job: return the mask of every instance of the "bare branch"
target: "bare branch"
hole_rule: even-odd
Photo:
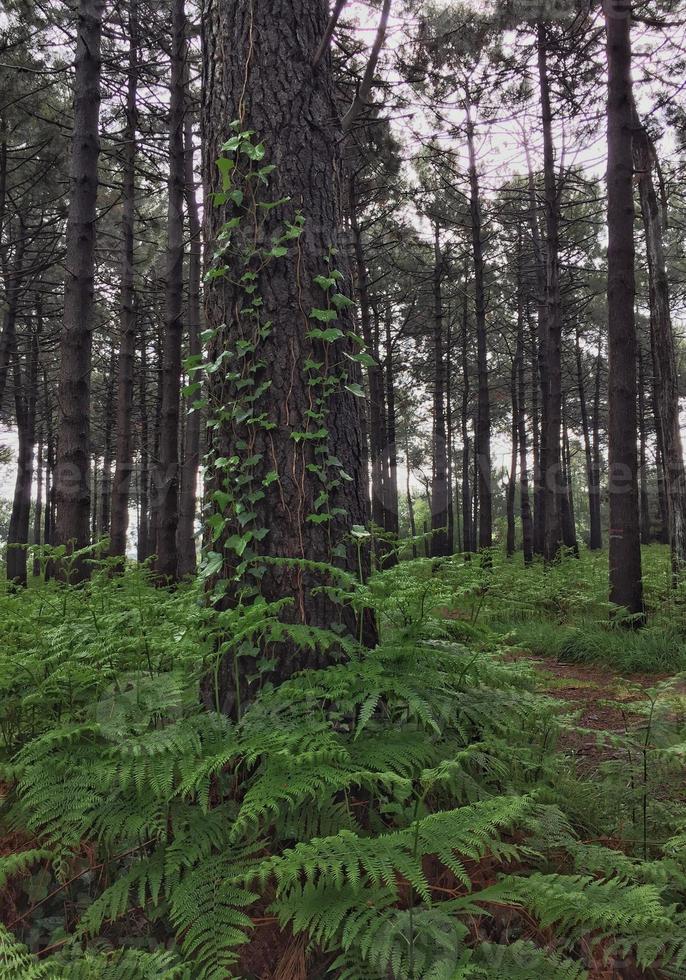
[[[348,0],[336,0],[335,4],[327,25],[325,33],[319,45],[312,62],[312,67],[316,68],[324,56],[328,47],[339,20],[342,11],[347,1]]]
[[[382,11],[376,35],[362,82],[348,111],[342,121],[343,132],[348,133],[360,112],[367,103],[372,87],[375,73],[379,58],[386,36],[392,0],[384,0]]]

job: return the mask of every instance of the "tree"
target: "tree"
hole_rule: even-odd
[[[293,598],[283,615],[292,623],[354,631],[357,622],[350,608],[334,605],[326,591],[312,592],[322,579],[302,565],[272,559],[339,561],[353,571],[357,552],[344,538],[352,525],[363,525],[367,518],[362,415],[355,386],[357,346],[347,337],[351,321],[342,301],[334,334],[323,333],[315,312],[327,306],[329,270],[349,288],[344,252],[340,248],[341,220],[339,208],[340,134],[330,58],[327,54],[313,71],[311,64],[328,24],[326,0],[287,0],[276,23],[268,4],[215,6],[206,12],[203,65],[203,171],[206,201],[221,200],[223,182],[215,162],[236,119],[241,132],[254,131],[257,141],[247,153],[275,169],[269,173],[269,196],[279,204],[251,216],[249,199],[236,197],[229,207],[206,207],[206,241],[216,243],[229,215],[251,223],[241,244],[254,243],[258,247],[242,270],[258,276],[259,317],[246,315],[254,306],[237,285],[238,273],[213,279],[206,293],[206,319],[215,336],[209,356],[222,367],[210,373],[209,412],[218,421],[210,431],[214,468],[208,491],[218,532],[214,553],[221,555],[224,602],[237,602],[235,570],[245,559],[246,535],[255,556],[270,555],[270,562],[256,561],[260,593],[267,602]],[[304,667],[328,662],[325,651],[286,640],[279,646],[272,676],[279,680]],[[245,656],[224,677],[223,708],[235,716],[249,696],[254,658]],[[328,377],[344,371],[350,380],[328,397],[322,424],[312,425],[312,389],[307,379],[325,363]],[[245,404],[225,359],[247,342],[256,399]],[[224,510],[224,461],[236,456],[238,498]],[[285,227],[296,245],[270,245]],[[271,251],[265,272],[254,271]],[[322,500],[322,462],[328,488]],[[234,399],[242,406],[237,415],[229,410]],[[328,471],[343,469],[347,478]]]
[[[632,137],[632,86],[631,73],[630,4],[624,0],[607,0],[605,12],[608,76],[607,121],[608,158],[607,177],[608,211],[608,287],[609,401],[610,601],[641,618],[644,612],[642,588],[639,511],[638,502],[636,338],[634,314],[635,275]]]
[[[69,211],[67,219],[63,324],[60,343],[59,405],[59,428],[56,473],[57,521],[56,534],[58,542],[79,550],[90,543],[90,378],[93,323],[95,228],[98,181],[101,41],[104,0],[79,0],[74,84],[74,123],[71,154]],[[75,564],[73,579],[87,578],[89,565],[80,561]]]

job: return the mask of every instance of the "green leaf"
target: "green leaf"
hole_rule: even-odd
[[[309,314],[310,318],[323,322],[330,322],[338,318],[336,310],[328,309],[313,308]]]

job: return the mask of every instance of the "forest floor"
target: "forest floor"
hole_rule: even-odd
[[[525,659],[535,664],[541,672],[541,691],[569,704],[576,715],[576,730],[568,731],[561,739],[560,748],[576,757],[581,775],[589,775],[601,762],[619,756],[598,738],[601,733],[626,734],[632,724],[632,708],[644,702],[647,691],[669,675],[640,674],[624,675],[604,666],[562,663],[554,658],[526,654]]]

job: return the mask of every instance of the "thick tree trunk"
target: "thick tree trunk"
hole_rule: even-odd
[[[545,214],[546,220],[545,252],[546,260],[546,337],[544,350],[542,382],[542,416],[545,435],[545,465],[543,474],[545,501],[545,530],[544,553],[547,562],[555,559],[564,540],[563,523],[564,489],[561,484],[561,413],[562,409],[561,366],[562,311],[561,306],[559,266],[559,202],[556,184],[554,150],[552,134],[552,119],[547,62],[547,40],[545,24],[539,22],[537,32],[539,85],[541,96],[544,162]]]
[[[184,155],[184,121],[185,109],[184,86],[186,49],[184,0],[172,0],[170,105],[169,116],[169,162],[165,329],[163,347],[162,400],[160,427],[160,455],[155,477],[155,492],[158,497],[157,555],[155,569],[161,582],[174,582],[178,577],[178,558],[176,540],[179,515],[179,430],[183,319],[184,199],[185,178]]]
[[[610,511],[610,601],[640,618],[644,613],[642,588],[638,490],[638,465],[636,439],[636,335],[634,315],[635,280],[633,223],[634,218],[632,149],[632,98],[630,20],[630,4],[622,0],[608,0],[605,15],[607,40],[608,88],[607,116],[608,128],[608,325],[609,347],[609,489]]]
[[[129,0],[129,43],[126,124],[124,140],[122,200],[122,259],[120,313],[120,339],[116,409],[116,435],[115,470],[112,497],[110,541],[110,555],[122,557],[126,554],[131,476],[133,464],[133,430],[134,366],[136,339],[136,309],[134,263],[135,171],[137,150],[136,139],[136,107],[138,72],[138,0]]]
[[[357,549],[345,537],[352,525],[365,525],[368,519],[362,405],[352,390],[343,386],[325,399],[323,425],[312,423],[311,361],[347,372],[347,385],[359,384],[359,370],[344,354],[354,356],[358,348],[347,339],[352,320],[344,308],[336,320],[344,336],[328,341],[310,333],[320,325],[309,313],[327,306],[327,291],[314,281],[346,257],[340,250],[327,268],[326,258],[340,243],[341,216],[339,211],[340,135],[330,57],[326,55],[313,72],[312,61],[329,19],[327,0],[284,0],[276,20],[271,4],[207,5],[204,14],[203,137],[207,240],[214,248],[227,211],[208,205],[221,183],[215,162],[234,119],[264,142],[264,164],[275,164],[268,188],[260,192],[273,200],[290,199],[265,213],[258,233],[264,243],[301,209],[305,224],[299,237],[258,275],[259,319],[239,316],[250,301],[226,279],[212,281],[206,290],[207,326],[219,330],[210,356],[233,349],[246,331],[255,347],[253,366],[256,386],[267,381],[249,412],[266,420],[266,426],[252,425],[238,414],[212,432],[212,456],[237,454],[256,489],[267,482],[264,494],[255,500],[247,522],[235,505],[224,511],[218,501],[215,512],[223,524],[213,551],[226,556],[222,578],[228,580],[226,602],[237,600],[236,569],[242,558],[225,544],[253,533],[247,551],[276,558],[342,563],[350,571],[357,569]],[[268,602],[290,596],[294,602],[281,614],[295,623],[326,628],[336,624],[352,633],[359,628],[353,609],[334,604],[321,586],[323,577],[296,564],[266,562],[258,588]],[[299,669],[331,663],[331,653],[286,640],[277,647],[271,680],[280,681]],[[237,685],[232,664],[222,680],[222,708],[235,717],[252,694],[249,677],[255,673],[254,659],[244,656],[237,664]],[[240,395],[228,375],[236,362],[229,362],[225,370],[213,373],[209,391],[210,409]],[[351,480],[341,479],[335,465],[325,467],[328,494],[322,502],[318,466],[331,452]],[[211,470],[210,497],[229,486],[242,504],[241,492],[216,466]],[[367,641],[376,639],[372,623],[362,624]],[[253,225],[247,209],[242,210],[248,236]],[[351,291],[344,267],[341,289]],[[224,261],[238,261],[229,253]]]
[[[488,364],[485,290],[481,206],[474,140],[474,126],[468,112],[467,133],[469,161],[470,205],[472,245],[475,281],[475,305],[477,340],[478,389],[478,411],[476,437],[476,456],[478,475],[479,529],[478,548],[483,549],[492,547],[492,486],[490,396],[488,377]]]
[[[654,354],[656,401],[656,423],[660,429],[671,549],[674,574],[679,576],[686,565],[686,475],[680,429],[678,372],[670,305],[670,290],[664,251],[662,221],[652,175],[655,162],[655,152],[649,137],[634,110],[634,160],[637,172],[648,263],[651,318],[651,337]]]
[[[6,386],[15,340],[16,322],[23,275],[23,269],[25,246],[25,228],[20,224],[12,263],[6,273],[5,280],[5,295],[3,325],[0,335],[0,411],[2,409]]]
[[[197,513],[197,488],[200,459],[200,411],[193,410],[186,414],[186,419],[177,540],[179,560],[178,571],[180,577],[195,574],[197,565],[195,524]],[[188,351],[192,362],[199,361],[201,352],[200,334],[201,330],[201,234],[198,204],[195,183],[192,117],[187,109],[184,140],[185,162],[185,192],[189,226],[190,244],[188,283]],[[188,380],[195,382],[198,376],[196,372],[192,372]]]
[[[79,550],[90,543],[90,489],[89,474],[90,452],[90,386],[94,291],[95,230],[98,182],[101,43],[104,0],[80,0],[77,33],[76,66],[74,81],[74,123],[71,153],[69,210],[67,218],[63,323],[60,346],[60,363],[58,395],[59,421],[56,473],[57,527],[57,542]],[[72,582],[88,577],[90,565],[83,561],[77,561],[72,572]]]
[[[448,535],[449,511],[450,503],[448,481],[448,458],[446,430],[445,394],[446,356],[444,349],[444,312],[442,291],[443,267],[439,225],[436,221],[434,230],[433,309],[433,341],[432,346],[434,366],[433,395],[432,486],[431,528],[432,532],[431,554],[433,558],[445,557],[453,552]]]

